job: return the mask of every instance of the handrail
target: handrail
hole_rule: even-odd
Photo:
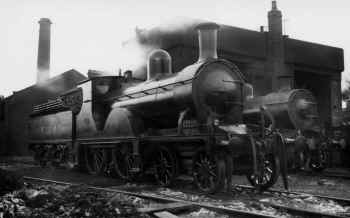
[[[144,90],[142,90],[135,92],[114,97],[107,99],[109,100],[113,100],[120,101],[119,99],[127,97],[130,98],[134,98],[133,95],[136,95],[141,93],[145,95],[145,96],[149,95],[153,95],[154,93],[153,94],[149,93],[150,91],[155,90],[162,89],[166,91],[168,91],[172,89],[170,88],[166,88],[166,87],[179,84],[184,85],[188,82],[193,80],[195,77],[192,78],[187,80],[185,80],[176,82],[167,84],[160,86],[155,87]]]

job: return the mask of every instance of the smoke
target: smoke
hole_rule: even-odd
[[[123,46],[121,58],[121,67],[123,72],[129,70],[133,71],[133,76],[139,78],[143,79],[143,72],[145,72],[146,66],[145,68],[146,64],[147,57],[150,52],[155,49],[161,48],[161,45],[153,44],[142,44],[137,37],[138,36],[134,36],[136,37],[124,43],[123,42]]]
[[[84,75],[73,69],[71,69],[57,76],[53,77],[48,80],[38,83],[33,87],[36,91],[41,93],[42,100],[43,99],[54,99],[61,94],[75,87],[77,83],[86,79],[88,78],[84,76]]]
[[[342,91],[341,96],[342,108],[345,109],[347,108],[347,104],[346,102],[350,100],[350,79],[346,78],[344,79],[343,77],[342,84]],[[343,74],[344,76],[344,73]]]
[[[344,81],[344,89],[342,89],[342,99],[350,99],[350,79],[349,81],[348,79]]]
[[[163,49],[167,50],[175,45],[182,44],[183,42],[184,35],[193,32],[194,27],[203,21],[186,18],[176,18],[161,24],[149,29],[143,29],[136,27],[135,30],[135,34],[133,38],[123,43],[122,48],[123,53],[122,56],[122,65],[121,67],[123,71],[129,70],[133,70],[133,76],[141,79],[145,79],[146,75],[147,58],[150,53],[151,52],[156,49]]]

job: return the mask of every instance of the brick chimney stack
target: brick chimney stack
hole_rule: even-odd
[[[291,76],[288,74],[285,63],[285,56],[284,39],[282,31],[283,31],[282,20],[282,14],[280,10],[278,10],[276,1],[272,1],[272,9],[268,13],[268,25],[269,29],[268,36],[268,72],[270,72],[271,83],[271,87],[273,91],[284,89],[291,89],[292,83]]]
[[[49,76],[50,64],[50,43],[51,27],[51,23],[50,19],[46,18],[41,18],[39,22],[38,22],[40,26],[39,31],[39,44],[38,49],[37,70],[37,83],[39,83],[49,79],[50,75]]]
[[[273,33],[275,37],[282,37],[282,14],[280,10],[278,10],[276,1],[272,1],[272,8],[268,13],[268,21],[269,31]]]

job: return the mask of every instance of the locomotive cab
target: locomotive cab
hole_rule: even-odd
[[[89,76],[90,79],[91,77],[91,84],[92,106],[92,112],[96,127],[99,130],[103,130],[106,120],[111,110],[109,102],[106,101],[106,96],[107,98],[108,94],[114,91],[119,91],[117,90],[121,88],[120,79],[121,78],[117,79],[119,78],[115,76],[99,76],[93,77]]]
[[[84,125],[77,125],[77,137],[83,137],[94,136],[104,134],[104,131],[108,117],[110,114],[112,109],[111,106],[111,97],[120,94],[125,87],[126,84],[133,84],[132,79],[125,76],[119,76],[111,75],[101,71],[89,70],[88,75],[88,79],[80,83],[79,87],[82,91],[82,102],[83,102],[81,110],[79,114],[77,114],[77,123],[84,123]]]

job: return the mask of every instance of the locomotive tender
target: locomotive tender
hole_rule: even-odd
[[[245,81],[239,69],[231,62],[217,58],[217,33],[219,26],[213,23],[204,23],[197,27],[199,39],[199,58],[197,62],[176,73],[171,72],[171,56],[164,50],[154,50],[148,58],[147,81],[141,81],[132,77],[132,72],[126,72],[124,76],[98,76],[94,71],[89,71],[89,79],[80,83],[77,88],[63,94],[60,98],[35,107],[30,124],[30,148],[34,151],[36,159],[43,164],[54,157],[55,162],[74,161],[93,174],[111,170],[124,179],[131,179],[142,173],[153,173],[158,183],[167,186],[180,174],[192,174],[195,182],[199,189],[205,192],[213,192],[222,187],[227,177],[229,183],[233,171],[258,176],[258,162],[256,146],[243,120],[244,89]],[[273,168],[273,177],[278,176],[277,168]],[[271,175],[265,175],[265,179],[273,181]],[[259,187],[259,182],[254,183]]]

